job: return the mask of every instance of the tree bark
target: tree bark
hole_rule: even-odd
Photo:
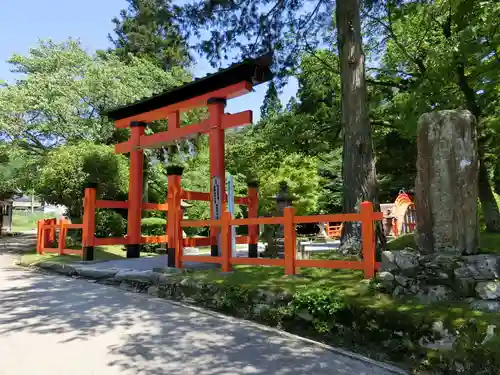
[[[479,188],[479,198],[484,218],[486,229],[489,232],[500,232],[500,213],[498,205],[493,194],[486,164],[484,159],[483,146],[481,139],[481,130],[479,127],[477,132],[478,136],[479,170],[478,182]],[[466,100],[467,107],[474,115],[478,124],[482,113],[481,109],[478,103],[476,93],[470,85],[465,72],[465,66],[455,56],[456,65],[456,69],[458,84]]]
[[[500,214],[498,205],[493,194],[484,159],[480,152],[479,165],[479,174],[478,178],[479,192],[479,198],[484,218],[487,233],[488,232],[500,232]]]
[[[358,211],[360,202],[364,200],[376,201],[376,178],[375,161],[373,156],[371,127],[368,114],[367,95],[365,72],[365,57],[362,46],[360,15],[360,0],[337,0],[336,5],[337,38],[340,61],[341,87],[342,127],[344,140],[343,157],[343,213],[350,213]],[[343,249],[360,250],[361,236],[359,223],[345,223],[341,240]]]

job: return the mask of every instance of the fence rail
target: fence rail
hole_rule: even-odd
[[[365,278],[373,278],[379,265],[375,260],[375,228],[374,221],[382,220],[383,216],[382,212],[374,212],[372,202],[362,202],[359,213],[305,216],[295,216],[295,208],[287,207],[284,211],[284,216],[278,217],[268,217],[237,219],[232,219],[230,212],[224,212],[220,220],[181,220],[181,227],[215,226],[219,228],[221,232],[222,246],[221,255],[216,257],[210,256],[183,255],[180,248],[180,263],[187,261],[206,263],[219,263],[223,272],[229,272],[232,265],[243,264],[269,266],[284,266],[286,275],[296,274],[297,268],[313,267],[318,268],[362,270]],[[362,234],[362,259],[358,261],[354,260],[307,260],[297,259],[295,225],[301,223],[306,223],[329,222],[361,222]],[[254,225],[257,224],[278,224],[283,225],[284,233],[284,259],[257,258],[238,258],[232,257],[231,252],[230,227],[236,225]]]
[[[66,243],[67,233],[69,229],[83,229],[83,224],[73,224],[68,221],[69,220],[63,219],[58,220],[54,218],[50,219],[45,219],[37,221],[37,246],[36,250],[38,254],[51,253],[57,253],[60,255],[82,255],[82,249],[70,249],[66,248]],[[59,233],[57,240],[57,248],[46,246],[56,243],[56,234]]]

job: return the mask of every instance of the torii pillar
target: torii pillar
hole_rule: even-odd
[[[140,257],[141,232],[142,205],[143,197],[142,198],[143,180],[143,168],[144,152],[140,145],[141,136],[144,136],[145,127],[145,123],[134,121],[130,123],[131,131],[130,144],[131,142],[130,159],[129,186],[128,203],[129,201],[128,214],[128,223],[127,234],[128,238],[127,253],[127,258],[136,258]]]
[[[211,220],[219,220],[222,214],[225,210],[226,201],[225,182],[225,163],[224,159],[225,149],[225,141],[223,123],[224,112],[226,104],[226,99],[222,98],[212,98],[207,101],[209,113],[209,121],[210,125],[209,138],[210,167],[211,187]],[[212,226],[210,231],[211,245],[211,256],[219,256],[220,236],[220,228]]]

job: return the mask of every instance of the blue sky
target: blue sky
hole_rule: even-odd
[[[14,76],[9,70],[9,66],[5,61],[14,53],[26,54],[30,48],[35,46],[38,40],[50,38],[57,42],[71,38],[79,38],[84,46],[90,51],[107,48],[109,44],[107,36],[112,30],[113,26],[111,19],[119,14],[120,9],[127,7],[126,0],[88,0],[84,2],[76,2],[69,0],[2,0],[0,11],[0,80],[10,81]],[[228,102],[227,111],[232,113],[249,109],[254,110],[254,121],[259,118],[261,104],[264,97],[267,85],[261,85],[256,87],[254,92],[232,100]],[[192,72],[197,76],[203,76],[213,70],[205,59],[198,57]],[[280,96],[285,105],[296,90],[296,82],[291,82],[284,90]]]

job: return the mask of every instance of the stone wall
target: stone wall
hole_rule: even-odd
[[[473,307],[490,311],[500,311],[500,255],[488,254],[479,255],[461,256],[451,253],[442,253],[427,255],[421,254],[412,249],[397,251],[384,251],[382,255],[381,270],[377,275],[377,281],[383,290],[396,296],[408,295],[417,297],[424,302],[432,302],[457,298],[470,298]]]

